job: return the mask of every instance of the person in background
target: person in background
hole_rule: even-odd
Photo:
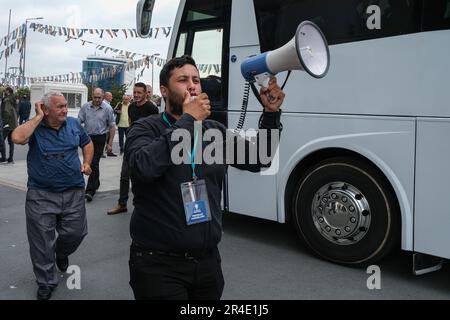
[[[18,121],[17,118],[17,105],[13,90],[11,87],[7,87],[4,91],[4,97],[2,101],[2,108],[1,108],[3,123],[3,140],[8,139],[9,151],[8,163],[14,163],[14,144],[12,140],[11,135],[13,131],[17,126]],[[4,154],[0,160],[0,162],[6,162],[6,154]]]
[[[84,194],[84,188],[85,182],[83,176],[91,173],[90,163],[93,157],[94,148],[90,138],[75,118],[67,117],[68,107],[64,96],[59,92],[48,92],[36,105],[36,116],[15,129],[11,136],[14,143],[23,145],[28,143],[29,149],[27,158],[28,180],[28,190],[25,203],[27,233],[32,263],[38,286],[37,299],[42,300],[50,299],[53,291],[58,284],[59,276],[56,270],[55,264],[61,272],[66,272],[69,265],[68,257],[78,248],[87,233],[87,224]],[[81,163],[78,153],[80,147],[83,153],[83,163]]]
[[[107,103],[112,109],[112,105],[111,104],[113,100],[113,96],[111,92],[105,92],[104,97],[104,102]],[[112,149],[111,151],[106,150],[107,145],[105,148],[106,155],[104,154],[102,154],[102,158],[106,158],[106,156],[113,157],[117,157],[117,155],[113,153]],[[109,139],[109,135],[107,132],[107,142]]]
[[[31,109],[31,104],[29,100],[27,95],[24,95],[20,101],[18,108],[19,110],[19,125],[20,125],[29,120]]]
[[[3,110],[2,100],[0,98],[0,164],[5,163],[6,161],[6,157],[5,142],[3,136],[3,122],[2,118]]]
[[[124,151],[125,141],[126,137],[126,133],[129,127],[130,123],[129,124],[128,110],[130,103],[130,101],[131,97],[127,95],[123,95],[122,102],[117,105],[114,110],[114,112],[116,116],[116,122],[118,129],[119,137],[120,155],[122,155]]]
[[[156,103],[152,100],[153,96],[153,89],[151,85],[147,85],[146,88],[147,88],[147,92],[146,96],[147,100],[151,103],[156,107],[157,107]]]
[[[128,111],[128,118],[131,125],[138,120],[159,113],[158,109],[152,103],[147,100],[147,86],[143,83],[136,83],[133,90],[133,94],[134,102],[129,106]],[[107,211],[107,215],[113,215],[118,214],[123,212],[127,212],[127,204],[129,196],[129,190],[130,180],[128,163],[124,157],[122,161],[122,165],[120,179],[120,194],[117,206]]]
[[[85,197],[88,202],[92,201],[94,196],[100,185],[100,170],[99,166],[100,160],[106,145],[107,151],[112,151],[112,146],[116,128],[113,110],[108,104],[103,101],[104,93],[102,89],[96,88],[91,95],[93,100],[83,105],[78,115],[78,119],[92,140],[94,147],[94,154],[91,166],[92,170],[92,173],[89,177],[88,183],[86,187],[86,192]],[[109,137],[108,142],[106,137],[109,132]]]

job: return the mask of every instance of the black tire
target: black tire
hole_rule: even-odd
[[[302,175],[293,194],[292,205],[292,215],[294,226],[299,234],[316,254],[325,259],[336,263],[358,267],[366,266],[378,261],[388,253],[396,244],[399,238],[399,209],[392,189],[383,175],[371,165],[361,160],[352,158],[337,157],[328,159],[313,166]],[[347,193],[353,196],[346,197]]]

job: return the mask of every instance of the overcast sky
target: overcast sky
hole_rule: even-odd
[[[0,23],[0,39],[7,35],[8,27],[8,19],[9,9],[12,9],[11,26],[12,30],[24,23],[26,18],[45,17],[35,22],[49,25],[93,29],[109,29],[136,28],[136,5],[139,0],[14,0],[1,0]],[[96,51],[95,46],[86,44],[84,47],[79,39],[66,42],[64,37],[58,36],[54,37],[29,30],[27,39],[26,62],[26,77],[35,77],[65,74],[82,71],[82,62],[88,55],[105,53]],[[84,36],[83,39],[114,48],[150,55],[160,53],[162,57],[166,59],[170,37],[160,36],[156,39],[126,39],[121,31],[119,37],[114,39],[105,34],[101,40],[98,36]],[[173,26],[179,0],[156,0],[152,21],[152,26],[159,27]],[[8,60],[8,67],[19,66],[19,54],[17,50]],[[156,66],[154,70],[155,93],[159,93],[158,77],[160,68]],[[151,83],[151,68],[144,73],[143,81]],[[4,56],[0,61],[0,72],[5,72],[5,61]],[[4,50],[6,46],[1,46],[0,50]],[[107,56],[115,55],[108,52]],[[143,58],[137,55],[135,59]]]

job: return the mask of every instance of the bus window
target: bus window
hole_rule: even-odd
[[[221,68],[223,36],[223,29],[215,29],[213,30],[208,30],[195,32],[192,52],[192,56],[196,61],[199,71],[201,79],[201,83],[203,92],[207,93],[211,102],[211,107],[213,112],[210,118],[226,124],[226,113],[223,112],[222,95],[222,83],[221,78],[222,72]]]
[[[191,55],[195,59],[200,74],[203,91],[210,97],[212,110],[211,118],[219,121],[227,126],[228,72],[228,53],[230,32],[231,0],[191,0],[186,2],[183,15],[180,23],[175,50],[173,56]]]
[[[424,12],[423,27],[424,31],[430,31],[439,30],[450,29],[450,0],[436,0],[432,1],[424,1]]]
[[[189,7],[186,16],[186,22],[191,22],[204,21],[221,18],[225,17],[228,11],[229,4],[229,0],[216,0],[212,1],[198,0],[192,0],[187,3]]]
[[[222,49],[223,37],[223,29],[217,29],[215,30],[211,30],[201,31],[195,32],[192,52],[192,56],[196,61],[198,65],[200,73],[200,77],[204,78],[210,75],[221,76]]]
[[[365,40],[416,32],[420,32],[421,6],[421,0],[343,0],[339,1],[333,0],[254,0],[261,47],[261,51],[273,50],[283,45],[293,37],[299,23],[305,20],[314,21],[324,33],[330,45],[334,44]],[[378,6],[380,14],[379,18],[381,29],[369,29],[368,21],[374,13],[367,13],[367,9],[372,5]]]

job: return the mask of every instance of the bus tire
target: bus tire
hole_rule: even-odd
[[[293,223],[299,235],[303,238],[310,249],[324,259],[341,264],[358,267],[366,266],[378,261],[388,253],[396,244],[399,238],[399,210],[393,190],[383,175],[370,164],[362,160],[345,157],[338,157],[325,160],[311,167],[302,175],[293,195]]]

